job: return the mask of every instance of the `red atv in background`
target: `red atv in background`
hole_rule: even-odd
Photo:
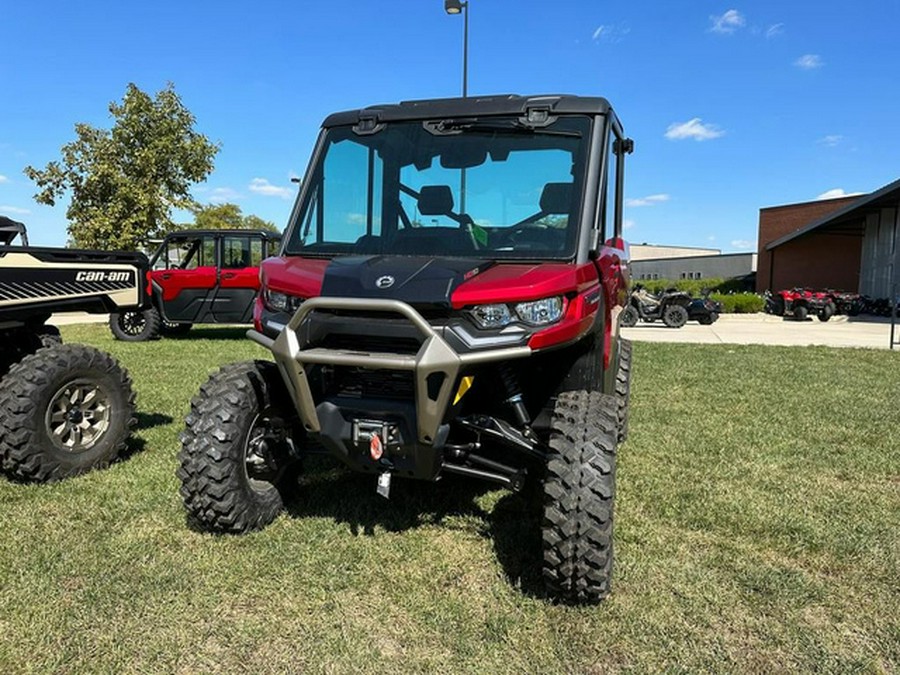
[[[195,324],[230,324],[251,323],[253,303],[259,287],[259,264],[264,258],[277,253],[281,234],[262,230],[185,230],[168,234],[150,260],[151,270],[148,275],[151,305],[142,310],[115,312],[110,315],[110,328],[117,339],[128,341],[143,341],[157,338],[161,333],[177,334],[186,332]]]
[[[782,290],[772,294],[767,292],[766,297],[765,311],[776,316],[793,316],[794,320],[802,321],[806,320],[809,314],[814,314],[823,322],[827,321],[836,313],[837,305],[835,295],[830,292],[799,288],[795,288],[788,290]]]
[[[606,99],[569,96],[483,96],[408,102],[334,114],[326,119],[290,222],[282,255],[264,261],[251,338],[271,351],[274,361],[250,361],[226,366],[212,376],[192,402],[179,454],[181,491],[190,524],[201,530],[239,533],[270,524],[296,489],[301,458],[322,448],[352,469],[372,476],[372,488],[386,498],[396,478],[437,481],[449,476],[487,481],[518,492],[529,479],[540,489],[526,492],[542,510],[543,574],[550,593],[571,602],[597,602],[610,591],[616,452],[627,431],[631,347],[619,334],[619,318],[628,297],[628,251],[622,236],[624,160],[634,148]]]

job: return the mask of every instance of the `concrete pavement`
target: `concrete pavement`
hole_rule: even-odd
[[[58,326],[75,324],[96,323],[107,323],[109,319],[109,314],[90,314],[82,312],[67,312],[65,313],[57,313],[53,314],[48,322],[53,325]]]
[[[703,326],[691,321],[680,329],[669,329],[660,322],[641,323],[631,328],[622,328],[622,335],[635,341],[711,344],[754,344],[792,346],[818,345],[836,347],[858,347],[888,349],[890,345],[890,320],[877,317],[854,317],[838,316],[825,323],[814,318],[801,322],[760,313],[723,315],[712,326]]]

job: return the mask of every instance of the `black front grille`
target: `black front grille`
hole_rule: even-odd
[[[319,346],[329,349],[376,353],[416,354],[420,347],[420,342],[414,338],[381,336],[377,335],[357,335],[333,333],[324,337]]]
[[[357,399],[368,399],[413,400],[415,392],[413,373],[409,371],[373,370],[351,367],[332,367],[323,374],[324,394],[329,397],[336,396]]]

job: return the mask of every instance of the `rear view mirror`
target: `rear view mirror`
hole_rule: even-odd
[[[450,169],[459,169],[470,168],[481,165],[486,161],[487,153],[485,147],[469,147],[464,144],[450,145],[444,149],[440,157],[440,164],[443,168]]]

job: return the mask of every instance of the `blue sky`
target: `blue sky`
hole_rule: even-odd
[[[799,0],[616,2],[597,0],[471,0],[469,93],[568,93],[608,97],[637,146],[627,170],[627,236],[630,241],[716,247],[727,251],[755,249],[759,207],[817,199],[820,195],[868,192],[900,177],[900,67],[900,1],[857,0],[853,4]],[[442,0],[349,0],[234,3],[201,1],[122,3],[86,1],[6,2],[0,11],[4,45],[0,71],[0,213],[27,222],[34,243],[59,246],[65,242],[65,205],[49,208],[33,202],[34,187],[21,172],[28,163],[40,167],[57,157],[61,146],[73,138],[76,121],[108,127],[107,103],[122,96],[129,81],[152,93],[171,83],[197,119],[197,129],[222,145],[213,175],[193,193],[201,202],[232,201],[248,212],[284,225],[295,193],[289,177],[303,172],[322,118],[331,111],[397,100],[458,95],[461,85],[462,18],[445,15]]]

